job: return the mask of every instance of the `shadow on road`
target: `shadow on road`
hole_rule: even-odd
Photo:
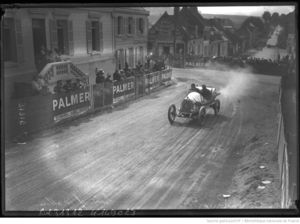
[[[186,118],[176,118],[176,120],[173,124],[173,126],[180,127],[187,127],[197,129],[208,129],[213,128],[216,124],[220,125],[221,123],[230,121],[232,119],[224,115],[220,114],[216,116],[212,114],[207,114],[204,119],[201,123],[197,120],[194,120]]]

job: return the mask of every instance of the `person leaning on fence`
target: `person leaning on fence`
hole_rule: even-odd
[[[58,80],[56,86],[55,85],[54,90],[55,94],[60,94],[64,92],[62,80]]]
[[[72,87],[73,91],[75,91],[83,88],[83,86],[81,84],[80,79],[76,79],[75,82],[74,81]]]
[[[96,69],[96,84],[103,83],[104,83],[105,79],[104,74],[104,72],[101,68],[100,71],[97,67]]]
[[[67,80],[64,86],[63,87],[64,91],[67,93],[71,92],[73,90],[73,86],[72,85],[71,80]]]
[[[34,76],[32,81],[31,83],[33,91],[33,94],[36,95],[40,93],[42,89],[42,86],[40,82],[39,83],[39,79],[37,75],[35,76]]]
[[[113,80],[116,81],[120,81],[121,79],[121,77],[119,71],[116,69],[113,75]]]
[[[111,83],[112,82],[111,77],[112,76],[108,73],[105,79],[106,84],[107,83]]]

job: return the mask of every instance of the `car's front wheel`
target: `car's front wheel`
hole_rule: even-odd
[[[173,104],[169,107],[168,112],[168,119],[170,124],[172,125],[174,123],[176,116],[176,106]]]

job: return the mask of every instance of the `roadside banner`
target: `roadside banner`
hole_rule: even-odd
[[[134,77],[130,77],[125,80],[119,81],[113,83],[113,102],[114,104],[127,99],[131,97],[135,96],[135,79]]]
[[[82,89],[81,89],[67,93],[57,94],[53,94],[52,103],[52,109],[55,123],[56,122],[58,122],[64,119],[79,115],[84,113],[88,111],[90,107],[90,94],[89,87],[86,88]]]
[[[160,86],[161,82],[161,72],[159,71],[157,72],[151,73],[150,76],[149,85],[150,83],[150,90],[154,89]]]
[[[172,74],[172,70],[170,69],[166,70],[165,70],[161,72],[162,74],[162,82],[169,81],[171,80]]]

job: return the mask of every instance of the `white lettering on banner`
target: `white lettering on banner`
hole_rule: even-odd
[[[58,109],[62,108],[60,107],[65,107],[65,106],[64,102],[62,98],[59,99],[59,104]]]
[[[85,92],[85,101],[88,101],[89,99],[89,93],[87,92]]]
[[[69,95],[71,96],[62,97],[58,99],[53,99],[53,111],[54,111],[67,107],[69,107],[76,104],[83,103],[89,101],[89,92],[83,92],[85,93],[80,93]],[[78,99],[79,97],[79,101]]]
[[[68,107],[71,105],[68,101],[68,97],[65,97],[66,105]]]
[[[121,84],[115,86],[114,84],[113,89],[114,94],[120,93],[134,89],[134,82],[130,82]]]
[[[74,104],[78,104],[78,95],[77,94],[75,95],[71,95],[71,104],[73,105]]]
[[[53,111],[55,111],[56,106],[57,108],[58,102],[57,100],[53,100]]]
[[[81,93],[79,94],[80,100],[79,98],[80,103],[83,103],[84,102],[83,93]]]

